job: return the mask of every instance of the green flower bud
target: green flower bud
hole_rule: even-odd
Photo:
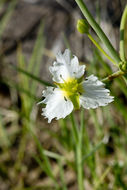
[[[120,70],[124,72],[127,72],[127,62],[120,62],[119,65]]]
[[[86,33],[87,35],[89,32],[89,26],[88,22],[84,19],[79,19],[77,22],[77,30],[82,34]]]

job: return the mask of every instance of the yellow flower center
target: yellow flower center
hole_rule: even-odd
[[[79,79],[79,82],[78,80],[73,78],[69,78],[68,80],[64,81],[64,83],[56,83],[63,92],[63,97],[64,95],[65,100],[68,99],[70,99],[72,102],[75,108],[75,109],[79,109],[80,106],[79,99],[80,94],[84,91],[82,86]]]

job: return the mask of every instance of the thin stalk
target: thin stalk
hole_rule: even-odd
[[[74,145],[75,147],[74,146],[76,153],[75,151],[76,157],[76,161],[77,173],[77,177],[79,190],[84,190],[83,177],[83,170],[82,155],[82,141],[83,135],[84,123],[83,112],[82,110],[81,117],[81,123],[80,130],[78,130],[78,125],[76,123],[73,113],[71,113],[71,118],[72,128],[72,132],[74,139]]]
[[[95,20],[88,10],[84,2],[82,1],[84,0],[75,0],[81,10],[83,14],[86,18],[89,23],[101,40],[105,45],[110,53],[111,53],[111,55],[117,64],[118,63],[121,61],[118,54],[114,48],[105,34]]]
[[[79,133],[78,129],[78,125],[77,127],[75,119],[73,113],[73,111],[70,115],[72,126],[72,131],[75,143],[76,144],[78,143],[78,139],[79,137],[78,136],[78,131]]]
[[[102,78],[102,82],[107,82],[113,80],[115,78],[117,78],[124,75],[125,73],[122,71],[120,70],[116,72],[103,79]]]
[[[83,177],[83,170],[81,162],[82,164],[82,152],[80,148],[80,145],[78,145],[76,150],[77,162],[77,179],[78,177],[77,181],[78,179],[78,184],[79,190],[84,190]]]
[[[84,185],[83,180],[84,182],[83,169],[82,154],[82,146],[83,140],[82,142],[83,138],[84,124],[84,111],[82,108],[81,115],[81,122],[80,126],[79,139],[78,144],[76,148],[77,164],[77,172],[78,182],[79,190],[84,190]]]
[[[125,28],[127,21],[127,4],[126,6],[123,13],[121,20],[120,29],[120,56],[122,60],[122,61],[126,61],[125,52],[125,39],[124,38]]]
[[[91,35],[91,34],[86,35],[89,37],[89,38],[93,43],[104,55],[106,57],[115,65],[117,65],[115,61],[103,50],[96,40],[94,40],[94,39]]]

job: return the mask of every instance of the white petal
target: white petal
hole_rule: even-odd
[[[71,60],[71,54],[70,50],[66,49],[63,55],[59,52],[56,57],[57,61],[53,63],[53,66],[49,68],[49,69],[53,76],[53,79],[55,82],[62,83],[68,79],[69,78],[78,78],[82,77],[85,71],[85,65],[80,66],[78,60],[78,59],[75,55]]]
[[[53,118],[56,118],[57,120],[61,118],[64,118],[71,113],[73,109],[73,105],[71,101],[70,100],[66,100],[63,95],[63,93],[59,88],[47,87],[47,89],[43,92],[43,96],[46,98],[42,101],[45,105],[46,103],[46,107],[42,109],[43,113],[41,114],[44,115],[47,119],[48,117],[48,122],[50,123]]]
[[[110,96],[109,94],[109,90],[104,88],[104,84],[100,81],[99,81],[97,77],[93,75],[92,75],[88,77],[87,80],[82,82],[83,88],[84,88],[84,92],[80,97],[80,103],[84,108],[88,109],[92,108],[96,108],[100,106],[105,106],[109,103],[112,102],[114,97]]]
[[[60,63],[68,63],[68,65],[71,61],[71,51],[68,49],[66,49],[63,54],[60,52],[57,53],[56,57],[56,61]]]
[[[49,69],[50,71],[53,76],[53,81],[60,83],[64,83],[64,80],[67,80],[69,77],[68,69],[66,64],[55,62],[54,62],[52,67],[49,67]]]
[[[63,54],[63,58],[66,64],[69,64],[71,61],[71,51],[69,49],[65,49],[64,53]]]
[[[75,55],[71,61],[70,68],[71,66],[71,76],[75,78],[79,78],[82,77],[85,71],[85,65],[81,65],[80,67],[78,59]]]

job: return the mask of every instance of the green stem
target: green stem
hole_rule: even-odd
[[[70,115],[72,126],[72,131],[75,143],[76,144],[78,143],[78,139],[79,137],[78,136],[78,131],[79,133],[78,129],[78,125],[77,127],[75,119],[73,113],[73,111]]]
[[[123,13],[121,20],[120,29],[120,56],[122,60],[122,61],[126,61],[125,53],[125,49],[124,34],[125,27],[127,20],[127,4],[126,6]]]
[[[104,51],[98,43],[98,42],[94,40],[94,38],[90,35],[92,34],[87,34],[87,35],[89,38],[93,43],[105,56],[106,57],[115,65],[117,65],[115,61]]]
[[[84,182],[83,169],[82,154],[82,142],[83,144],[82,140],[83,138],[84,124],[84,111],[82,108],[81,115],[81,121],[80,128],[79,137],[79,141],[76,149],[77,163],[77,170],[78,182],[79,190],[84,190],[84,185],[83,180]]]
[[[81,122],[79,131],[78,129],[78,125],[76,123],[73,113],[69,114],[71,115],[72,129],[72,133],[74,137],[74,148],[76,152],[75,151],[76,155],[76,161],[77,173],[77,177],[79,190],[84,190],[83,177],[83,170],[82,155],[82,141],[83,137],[84,125],[84,113],[82,110],[81,115]]]
[[[125,74],[123,71],[120,70],[116,72],[103,79],[102,78],[102,82],[106,82],[114,79],[115,78],[119,77]]]
[[[80,145],[78,145],[76,149],[77,163],[77,172],[78,184],[79,190],[84,190],[83,178],[83,174],[82,161],[82,152],[80,148]]]
[[[111,54],[116,63],[119,63],[121,61],[118,54],[114,48],[105,34],[97,23],[92,16],[88,10],[84,2],[82,1],[84,0],[75,0],[81,10],[83,14],[84,15],[91,26],[95,31],[99,37],[105,45],[106,46],[108,50]]]

